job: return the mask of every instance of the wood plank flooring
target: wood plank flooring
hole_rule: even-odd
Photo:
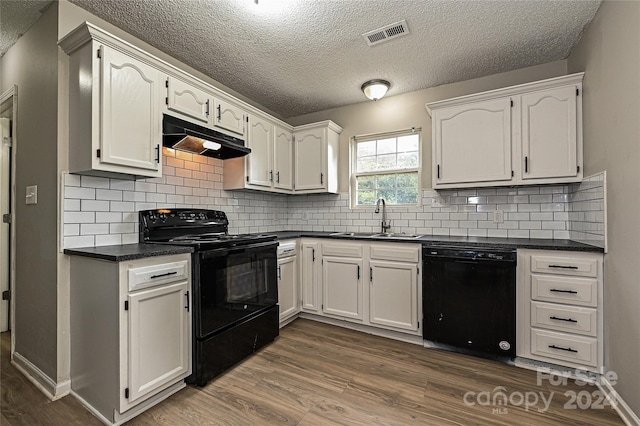
[[[535,372],[492,361],[431,349],[361,333],[308,320],[299,319],[283,329],[275,342],[202,388],[190,386],[130,421],[129,425],[301,425],[540,425],[623,425],[615,411],[608,406],[604,409],[564,409],[569,398],[564,393],[587,391],[590,395],[598,389],[592,386],[552,386],[546,381],[537,386]],[[99,421],[93,417],[71,395],[51,403],[9,363],[9,334],[2,333],[0,424],[8,425],[100,425]],[[492,396],[502,388],[511,401],[508,405],[487,405],[483,396]],[[517,395],[529,396],[531,403],[528,410]],[[552,400],[547,411],[540,395]],[[464,404],[466,392],[475,392],[466,399],[476,405]],[[534,406],[533,393],[539,398]]]

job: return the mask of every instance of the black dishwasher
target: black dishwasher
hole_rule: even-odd
[[[459,247],[447,246],[437,247],[424,245],[423,250],[423,308],[424,322],[423,335],[424,339],[446,348],[450,346],[463,352],[481,356],[502,358],[507,357],[514,358],[516,353],[516,316],[515,312],[516,300],[516,251],[481,247]]]

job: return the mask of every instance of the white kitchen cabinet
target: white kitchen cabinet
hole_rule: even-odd
[[[434,110],[433,115],[434,135],[433,139],[434,171],[434,182],[441,184],[510,181],[512,168],[511,161],[511,101],[508,97],[466,104],[442,109]]]
[[[426,106],[432,117],[432,180],[434,189],[446,188],[542,184],[576,182],[582,180],[582,166],[583,156],[581,96],[583,73],[579,73],[431,103]]]
[[[189,253],[117,262],[82,256],[71,256],[71,388],[75,396],[95,414],[110,423],[119,423],[127,420],[185,386],[184,380],[191,372],[191,321],[190,304],[191,270]]]
[[[292,177],[293,173],[293,157],[292,132],[281,126],[275,125],[270,121],[260,117],[251,115],[248,121],[249,128],[247,138],[247,146],[251,149],[251,153],[244,157],[226,160],[224,170],[224,189],[255,189],[264,191],[284,193],[291,193],[293,189]]]
[[[361,244],[326,241],[322,243],[322,287],[323,293],[322,312],[329,315],[356,320],[363,320],[363,278],[364,268],[362,256],[363,248]]]
[[[210,94],[192,85],[174,77],[168,76],[165,83],[167,93],[165,99],[167,110],[174,115],[189,121],[195,122],[203,126],[207,127],[211,125],[210,110],[212,102]]]
[[[604,367],[603,350],[603,255],[598,253],[546,251],[540,250],[518,250],[517,313],[517,353],[518,357],[601,373]]]
[[[60,45],[69,56],[69,172],[74,173],[119,178],[161,177],[161,144],[162,138],[160,101],[161,87],[164,83],[161,72],[140,56],[122,49],[122,44],[101,34],[99,38],[94,38],[99,30],[91,26],[83,26],[60,41]]]
[[[295,254],[286,257],[278,258],[278,291],[279,317],[280,325],[284,322],[300,312],[300,297],[299,293],[300,283],[298,278],[300,269],[296,250]]]
[[[294,184],[296,193],[314,193],[321,192],[338,193],[338,165],[339,135],[342,131],[341,127],[330,121],[322,122],[299,126],[294,129],[294,154],[295,158],[294,165]]]
[[[238,106],[232,103],[219,98],[214,99],[215,108],[214,125],[220,129],[230,132],[234,136],[245,137],[245,132],[246,112]]]
[[[290,191],[294,190],[293,183],[293,135],[291,131],[281,126],[275,125],[273,160],[274,164],[274,180],[273,184],[274,188]]]
[[[320,273],[320,242],[316,240],[302,240],[301,245],[301,257],[302,261],[301,270],[301,307],[302,311],[317,313],[321,313],[321,300]]]
[[[574,178],[578,175],[577,134],[578,129],[577,120],[578,90],[574,84],[562,87],[528,93],[522,96],[522,155],[524,163],[521,167],[523,181],[553,178]]]

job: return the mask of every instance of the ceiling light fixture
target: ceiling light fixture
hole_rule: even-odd
[[[361,89],[367,98],[375,101],[383,97],[386,93],[390,87],[389,81],[378,79],[366,81],[361,87]]]

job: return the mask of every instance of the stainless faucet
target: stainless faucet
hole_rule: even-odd
[[[381,231],[382,233],[386,233],[390,230],[391,226],[388,222],[386,216],[386,204],[384,199],[383,198],[379,198],[376,203],[376,207],[375,212],[376,214],[380,212],[380,203],[382,203],[382,214]]]

